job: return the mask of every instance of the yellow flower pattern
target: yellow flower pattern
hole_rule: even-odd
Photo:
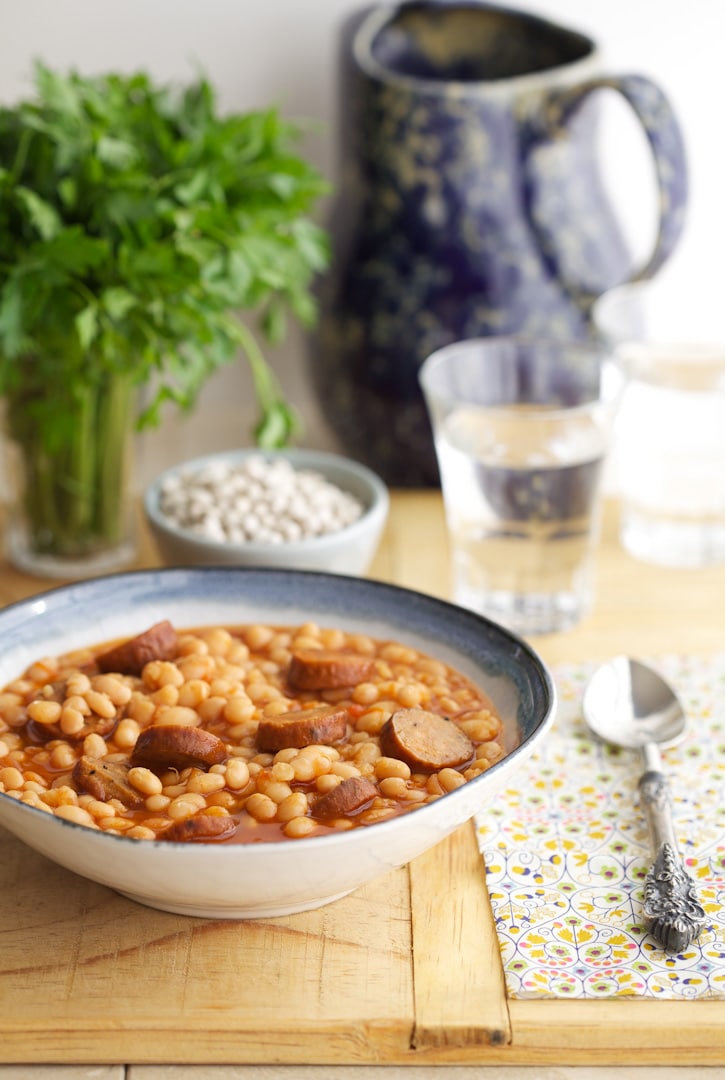
[[[493,804],[477,815],[476,824],[510,997],[601,998],[628,996],[687,1000],[725,997],[725,658],[724,654],[708,659],[667,655],[651,660],[676,686],[691,721],[686,741],[663,755],[673,796],[673,814],[681,853],[709,920],[698,941],[680,955],[668,956],[647,933],[642,921],[643,883],[652,861],[646,825],[636,798],[641,759],[637,754],[606,746],[589,735],[581,714],[581,700],[594,665],[567,666],[554,671],[559,697],[557,719],[546,741],[518,775],[518,786],[504,789]]]

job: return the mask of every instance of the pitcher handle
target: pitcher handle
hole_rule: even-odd
[[[556,92],[548,99],[544,113],[547,138],[556,137],[556,132],[566,126],[579,107],[590,94],[600,89],[611,89],[620,93],[633,109],[643,128],[652,152],[659,194],[659,222],[654,248],[645,264],[624,281],[611,284],[621,284],[645,280],[653,276],[667,260],[676,246],[683,229],[688,196],[688,175],[685,145],[679,124],[668,99],[661,89],[648,78],[640,75],[623,75],[594,78]]]

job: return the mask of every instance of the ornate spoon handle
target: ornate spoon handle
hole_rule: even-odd
[[[646,813],[655,855],[655,861],[645,880],[645,897],[643,913],[650,933],[661,943],[667,952],[676,953],[688,947],[699,935],[706,924],[705,913],[698,900],[695,883],[685,870],[679,855],[672,820],[668,783],[663,773],[655,768],[648,768],[639,781],[640,796]],[[653,756],[648,746],[645,760],[651,762]]]

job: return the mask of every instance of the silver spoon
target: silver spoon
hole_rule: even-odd
[[[676,745],[686,734],[687,722],[683,708],[675,693],[661,675],[643,663],[620,655],[599,668],[586,689],[583,701],[584,718],[591,731],[604,741],[621,747],[641,750],[645,770],[639,780],[640,797],[645,810],[655,857],[654,863],[645,880],[645,899],[643,913],[648,930],[667,952],[680,952],[696,940],[706,923],[705,913],[698,901],[695,884],[685,870],[680,857],[672,821],[670,795],[658,748]]]

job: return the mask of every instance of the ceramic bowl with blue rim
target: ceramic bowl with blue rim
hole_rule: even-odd
[[[46,857],[69,870],[108,887],[143,905],[191,916],[240,919],[277,916],[314,908],[335,900],[426,851],[487,806],[545,738],[553,719],[556,697],[552,676],[529,645],[482,616],[423,594],[374,581],[317,572],[228,567],[144,569],[65,585],[0,610],[0,688],[19,677],[33,661],[141,633],[157,622],[169,620],[178,628],[258,623],[296,627],[308,622],[407,644],[456,668],[488,694],[503,722],[508,754],[485,772],[452,791],[401,816],[340,832],[279,842],[232,843],[189,843],[132,838],[79,825],[0,793],[0,825]]]

